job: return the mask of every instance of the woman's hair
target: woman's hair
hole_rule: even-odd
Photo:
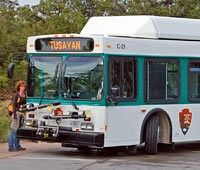
[[[23,84],[26,88],[26,82],[22,80],[21,80],[17,82],[15,86],[16,91],[19,92],[20,90],[20,86],[23,86]]]

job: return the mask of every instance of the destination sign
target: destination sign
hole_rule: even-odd
[[[75,38],[66,37],[62,37],[64,38],[45,38],[37,39],[35,43],[36,50],[42,52],[87,52],[92,51],[94,47],[94,43],[93,39],[89,38],[79,38],[73,37]]]

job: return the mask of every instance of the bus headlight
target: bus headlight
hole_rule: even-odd
[[[89,130],[93,131],[94,129],[94,124],[92,123],[82,122],[81,125],[81,130]]]
[[[37,127],[38,125],[38,121],[33,119],[28,119],[30,120],[26,120],[24,123],[26,127]]]

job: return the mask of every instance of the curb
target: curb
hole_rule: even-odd
[[[62,147],[60,143],[54,143],[40,142],[36,143],[36,142],[27,141],[21,140],[20,142],[22,146],[26,148],[26,150],[24,151],[9,152],[8,149],[8,143],[0,143],[0,159],[1,159],[17,156],[26,154],[35,152],[39,151],[53,149]]]

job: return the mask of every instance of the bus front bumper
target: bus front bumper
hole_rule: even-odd
[[[54,137],[52,132],[51,131],[44,133],[41,135],[37,135],[37,129],[19,128],[17,131],[17,137],[23,139],[35,140],[40,141],[49,141],[54,142],[65,143],[70,145],[81,146],[99,147],[103,147],[104,143],[104,133],[98,132],[77,132],[73,131],[59,130],[57,137]]]

